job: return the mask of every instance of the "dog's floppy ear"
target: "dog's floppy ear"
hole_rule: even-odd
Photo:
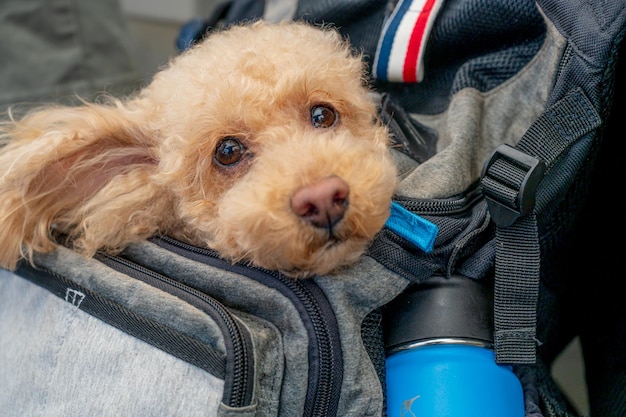
[[[147,236],[156,229],[154,210],[163,209],[155,197],[161,192],[150,180],[157,163],[153,136],[143,125],[146,117],[140,107],[130,108],[118,102],[110,104],[85,104],[79,107],[53,107],[34,112],[18,121],[12,121],[3,125],[1,135],[7,143],[0,151],[0,265],[13,269],[20,257],[32,258],[33,251],[51,251],[54,247],[53,230],[68,236],[80,252],[91,255],[106,242],[109,250],[122,249],[130,235]]]

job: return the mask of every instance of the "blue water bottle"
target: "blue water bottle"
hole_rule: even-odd
[[[525,417],[522,386],[510,367],[496,364],[493,348],[493,309],[491,288],[481,282],[458,276],[447,278],[435,276],[416,286],[401,296],[387,307],[384,313],[386,335],[387,417],[427,416],[431,417]]]

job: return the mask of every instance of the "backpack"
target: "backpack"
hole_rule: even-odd
[[[448,0],[427,3],[418,33],[422,54],[413,55],[410,68],[395,71],[393,56],[385,49],[397,34],[397,21],[414,1],[261,2],[233,1],[201,29],[259,18],[270,20],[299,19],[336,26],[366,56],[380,100],[381,118],[394,133],[393,153],[402,178],[394,199],[396,204],[436,225],[439,232],[429,253],[396,228],[383,228],[357,265],[337,276],[319,276],[306,280],[291,280],[276,272],[225,262],[213,251],[190,246],[164,236],[130,246],[119,256],[100,255],[88,260],[61,246],[51,254],[35,254],[35,267],[22,262],[15,273],[0,270],[0,408],[6,416],[41,415],[381,416],[396,411],[386,409],[385,363],[386,311],[401,295],[434,277],[463,277],[493,286],[493,347],[497,363],[512,366],[523,386],[526,417],[578,415],[550,375],[550,366],[563,347],[578,333],[589,355],[588,382],[592,415],[626,415],[626,334],[619,304],[602,308],[600,330],[592,321],[578,322],[591,309],[578,286],[589,285],[589,271],[572,256],[601,256],[590,240],[603,236],[593,220],[597,202],[590,201],[615,167],[614,103],[620,100],[618,59],[626,26],[626,2]],[[198,32],[180,44],[187,45],[204,34]],[[592,293],[614,299],[606,292],[593,289]]]

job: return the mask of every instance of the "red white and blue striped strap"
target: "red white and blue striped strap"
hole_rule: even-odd
[[[384,25],[376,53],[373,70],[374,77],[380,80],[395,82],[418,82],[422,80],[424,71],[422,62],[427,39],[443,0],[400,0]]]

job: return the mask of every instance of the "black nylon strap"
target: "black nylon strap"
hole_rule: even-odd
[[[546,175],[559,157],[574,141],[582,137],[600,125],[601,119],[593,106],[580,89],[575,89],[544,112],[531,126],[517,145],[514,152],[507,151],[507,158],[501,158],[498,150],[486,166],[481,183],[485,196],[490,204],[490,210],[496,224],[496,240],[494,314],[496,362],[510,364],[533,364],[536,359],[536,308],[538,296],[540,269],[540,250],[537,221],[534,212],[534,195],[543,175],[543,167],[534,178],[535,184],[529,184],[535,166],[527,161],[534,160],[547,168]],[[533,194],[522,199],[518,197],[525,192]],[[521,151],[523,157],[516,158],[517,151]],[[532,207],[526,207],[530,201]]]
[[[539,159],[544,161],[549,169],[565,149],[571,145],[575,140],[590,132],[601,124],[601,118],[591,103],[580,88],[576,88],[544,112],[529,128],[516,147],[520,150]]]
[[[389,94],[383,94],[381,100],[381,106],[379,116],[382,122],[388,126],[392,135],[393,147],[421,164],[436,154],[437,136],[437,132],[413,120],[403,108],[393,101]]]
[[[539,284],[540,254],[536,219],[534,215],[522,217],[510,227],[496,227],[496,250],[494,308],[494,339],[497,362],[511,364],[530,364],[535,362],[536,308]]]

